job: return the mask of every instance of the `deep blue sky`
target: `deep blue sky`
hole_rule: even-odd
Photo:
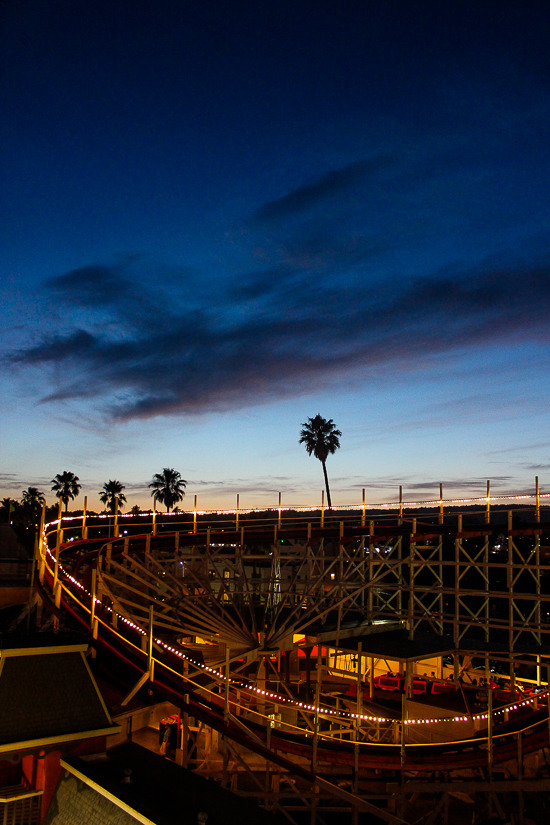
[[[413,498],[444,482],[449,496],[480,491],[491,477],[495,492],[528,489],[536,473],[544,486],[550,465],[548,423],[550,268],[550,11],[547,4],[407,2],[128,2],[21,0],[4,8],[1,24],[2,298],[4,329],[2,390],[2,492],[11,496],[66,469],[77,472],[93,500],[102,482],[115,477],[127,485],[130,502],[146,503],[145,483],[165,465],[179,469],[205,507],[232,503],[237,491],[248,505],[275,500],[279,489],[288,503],[317,501],[322,482],[319,464],[297,444],[301,422],[320,411],[343,430],[342,449],[330,462],[337,503],[358,500],[363,485],[372,501],[395,497],[397,483]]]

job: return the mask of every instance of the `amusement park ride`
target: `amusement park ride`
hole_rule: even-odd
[[[533,509],[489,511],[466,507],[433,512],[408,506],[372,517],[364,505],[355,511],[276,511],[209,517],[207,513],[182,522],[182,514],[152,515],[139,528],[116,513],[106,535],[106,522],[86,516],[62,517],[42,527],[37,552],[38,590],[57,622],[87,632],[95,652],[119,663],[131,677],[121,709],[147,685],[178,709],[177,752],[181,764],[216,779],[234,791],[256,797],[263,806],[295,821],[326,822],[331,813],[349,812],[354,822],[365,812],[387,822],[480,821],[495,814],[504,821],[529,822],[536,804],[543,812],[548,789],[550,626],[550,548],[544,544],[550,525],[542,520],[538,488]]]

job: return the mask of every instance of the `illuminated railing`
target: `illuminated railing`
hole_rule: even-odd
[[[153,681],[155,668],[163,670],[180,680],[192,692],[218,706],[223,703],[235,709],[238,716],[269,726],[273,725],[273,714],[278,714],[281,707],[293,708],[305,722],[305,728],[282,720],[275,723],[278,729],[308,737],[314,733],[321,740],[332,740],[346,733],[352,735],[358,726],[384,724],[392,727],[436,724],[440,725],[489,720],[493,723],[506,714],[512,714],[523,708],[536,707],[539,700],[548,697],[548,689],[533,696],[521,696],[503,707],[477,714],[397,720],[393,718],[332,708],[324,705],[299,701],[291,697],[243,683],[243,679],[235,679],[214,668],[197,663],[182,651],[154,637],[152,624],[147,630],[106,606],[65,569],[59,560],[59,551],[71,546],[68,542],[63,548],[58,544],[56,548],[57,562],[45,540],[39,543],[39,573],[42,583],[46,582],[46,570],[50,576],[52,593],[56,607],[61,607],[63,593],[88,616],[92,637],[97,638],[100,627],[117,638],[127,647],[143,658],[144,651],[98,615],[95,609],[105,610],[141,636],[152,638],[152,644],[148,654],[151,681]],[[182,674],[154,656],[153,647],[174,655],[196,671],[196,675]],[[218,688],[217,692],[196,680],[200,674],[208,676]],[[265,710],[260,711],[250,705],[251,698],[262,703]],[[319,719],[331,725],[330,731],[319,730]],[[385,743],[361,742],[357,745],[388,747]],[[88,596],[90,606],[79,598],[77,592]],[[414,748],[416,744],[407,744],[407,750]],[[242,702],[239,696],[248,698],[248,702]],[[484,740],[477,737],[476,744]],[[550,713],[550,699],[547,699]]]

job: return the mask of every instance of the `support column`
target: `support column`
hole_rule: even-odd
[[[117,539],[119,535],[118,514],[118,499],[115,495],[114,506],[114,510],[113,533],[113,537]]]
[[[84,498],[84,504],[82,520],[82,540],[86,540],[88,536],[88,530],[86,520],[87,522],[87,504],[88,498],[86,495]]]
[[[374,702],[374,664],[375,660],[374,657],[371,657],[370,660],[369,684],[369,690],[370,700]]]
[[[44,538],[45,522],[46,505],[44,501],[42,507],[38,538],[39,564],[39,579],[42,584],[44,579],[46,556],[47,545]]]
[[[285,681],[288,686],[291,681],[291,675],[290,670],[291,658],[292,650],[284,650]]]
[[[491,688],[489,688],[488,693],[488,745],[487,749],[489,781],[492,781],[493,753],[493,692]]]
[[[511,533],[513,525],[513,515],[512,511],[508,511],[508,516],[507,525],[508,529],[507,546],[508,550],[507,569],[508,606],[508,621],[509,663],[511,668],[512,662],[511,658],[513,647],[514,635],[513,624],[514,620],[513,577],[513,556],[514,546],[513,537]]]
[[[59,498],[58,513],[58,519],[56,535],[56,542],[54,558],[54,567],[53,590],[55,591],[58,579],[60,546],[62,542],[62,527],[61,514],[62,502]]]
[[[303,648],[306,658],[306,689],[307,701],[310,702],[311,700],[311,657],[312,647],[308,646]]]
[[[408,622],[409,626],[408,631],[408,636],[409,640],[414,640],[414,588],[415,570],[414,565],[415,561],[416,537],[416,531],[417,521],[415,517],[413,520],[413,531],[409,538],[409,572],[408,605]]]

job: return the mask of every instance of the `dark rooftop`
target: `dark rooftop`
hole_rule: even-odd
[[[339,649],[356,653],[361,642],[363,654],[392,660],[405,661],[415,661],[455,652],[455,646],[451,636],[440,636],[434,633],[414,631],[414,640],[408,640],[408,631],[403,629],[389,631],[342,640],[339,645]]]
[[[209,824],[224,825],[276,825],[280,819],[258,807],[254,801],[243,798],[222,787],[216,782],[200,776],[132,742],[127,742],[108,751],[108,759],[104,761],[88,761],[76,758],[66,758],[66,763],[119,799],[143,816],[160,825],[196,825],[198,812],[207,812]],[[123,783],[125,772],[131,768],[131,783]]]
[[[23,742],[104,729],[114,727],[105,709],[80,651],[56,652],[54,648],[46,647],[36,654],[25,651],[24,655],[17,655],[15,650],[6,651],[0,676],[0,746],[18,742]]]

